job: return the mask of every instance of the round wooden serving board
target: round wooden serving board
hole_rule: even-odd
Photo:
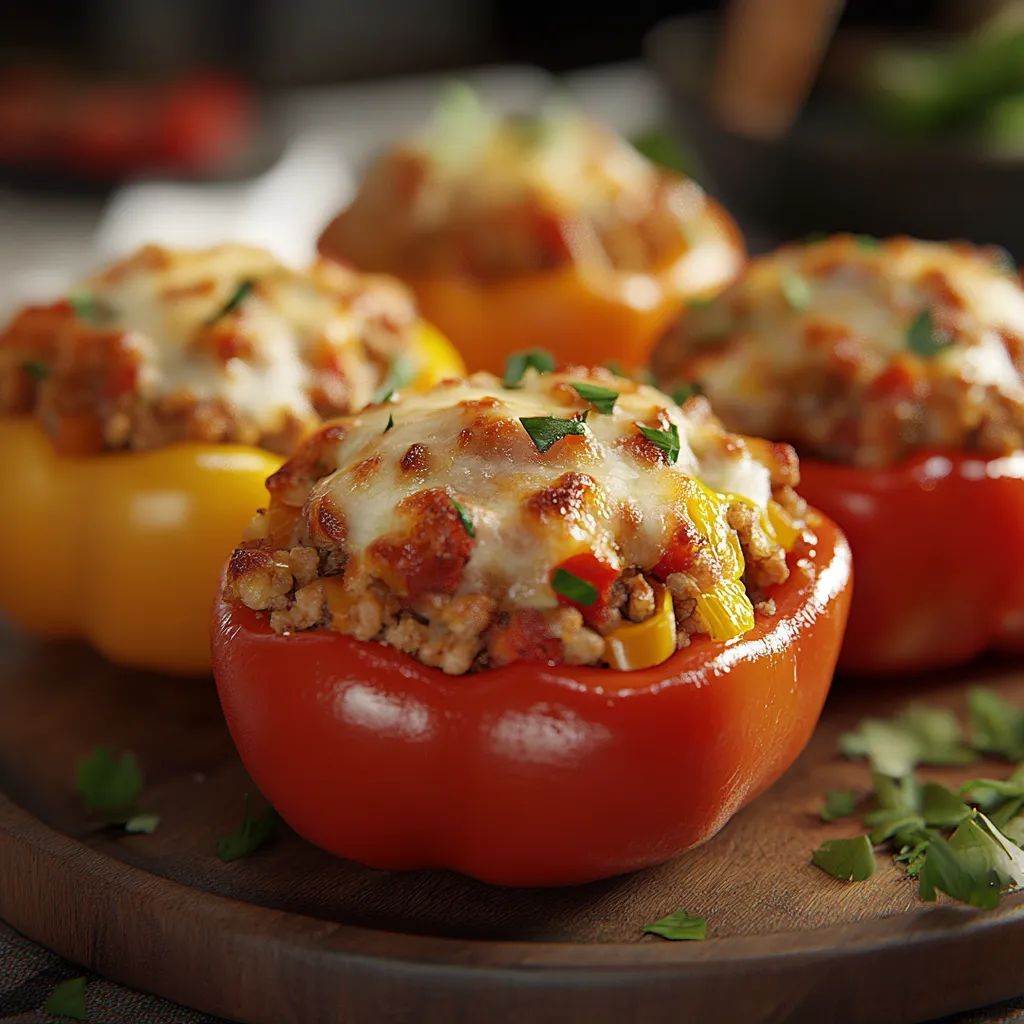
[[[210,682],[184,682],[114,669],[83,647],[38,647],[3,630],[0,643],[0,916],[31,938],[113,979],[201,1010],[253,1024],[387,1024],[391,1022],[606,1022],[689,1019],[722,1022],[915,1022],[1024,993],[1024,898],[1012,897],[995,913],[918,902],[915,885],[881,857],[877,876],[859,885],[834,881],[810,865],[810,851],[825,838],[856,834],[854,821],[823,824],[816,815],[826,789],[868,786],[867,769],[835,756],[837,734],[864,716],[890,714],[910,698],[962,708],[966,686],[981,680],[1018,700],[1024,699],[1024,673],[1000,664],[902,686],[845,687],[834,693],[815,738],[794,769],[705,846],[662,868],[569,890],[502,890],[442,872],[390,874],[334,860],[281,827],[277,840],[250,858],[223,865],[215,854],[217,837],[235,832],[250,783],[233,750]],[[77,761],[101,743],[136,753],[146,774],[143,806],[162,817],[153,835],[124,836],[92,830],[72,790]],[[642,925],[679,908],[708,916],[708,942],[668,942],[641,934]]]

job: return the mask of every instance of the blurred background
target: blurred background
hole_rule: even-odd
[[[528,110],[555,89],[686,170],[728,205],[758,249],[810,232],[841,229],[998,243],[1024,257],[1024,218],[1016,207],[1024,180],[1024,10],[1016,0],[745,0],[727,3],[646,0],[586,5],[568,0],[225,0],[4,0],[0,51],[0,304],[51,294],[84,268],[150,240],[196,245],[232,238],[270,245],[291,261],[307,259],[318,228],[350,196],[358,171],[377,148],[427,117],[438,85],[457,72],[501,108]]]

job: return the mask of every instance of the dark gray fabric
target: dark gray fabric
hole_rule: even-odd
[[[51,991],[59,982],[84,975],[89,979],[86,990],[86,1007],[89,1024],[225,1024],[220,1019],[185,1009],[160,999],[129,990],[93,975],[30,942],[0,922],[0,1023],[5,1024],[38,1024],[42,1021],[57,1020],[42,1013],[41,1009]],[[1024,998],[1008,1003],[943,1019],[942,1024],[1024,1024]]]

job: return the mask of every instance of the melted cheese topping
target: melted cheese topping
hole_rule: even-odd
[[[177,251],[149,246],[81,286],[103,313],[101,328],[125,332],[125,344],[142,358],[138,389],[143,400],[180,394],[199,401],[222,400],[238,415],[270,433],[287,417],[315,422],[317,415],[311,393],[319,367],[344,376],[352,408],[368,404],[379,382],[391,347],[416,321],[414,305],[405,290],[395,282],[357,276],[335,265],[320,261],[304,274],[285,268],[264,250],[237,245],[226,245],[199,251]],[[246,282],[252,284],[233,310],[224,310]],[[381,358],[375,362],[367,357],[375,352]]]
[[[473,544],[456,592],[488,594],[500,598],[505,607],[554,607],[557,598],[549,583],[554,567],[574,555],[590,551],[615,567],[652,568],[673,545],[681,526],[692,523],[728,563],[739,549],[725,521],[725,505],[696,481],[767,507],[771,492],[770,473],[739,438],[725,433],[700,399],[682,409],[659,391],[594,371],[539,375],[530,369],[518,389],[505,389],[498,379],[484,373],[335,422],[346,429],[340,442],[324,441],[316,465],[329,471],[317,480],[303,505],[311,521],[326,503],[334,520],[343,521],[346,578],[382,577],[373,552],[381,538],[422,538],[431,525],[411,523],[400,503],[421,492],[437,488],[464,509],[473,529]],[[569,418],[587,412],[583,436],[565,436],[541,454],[519,420],[531,417]],[[612,413],[604,415],[578,396],[571,383],[587,380],[620,391]],[[640,433],[638,424],[665,430],[678,428],[680,452],[674,464]]]
[[[1013,403],[1024,402],[1021,368],[1024,343],[1024,294],[1019,279],[1000,263],[998,254],[970,247],[899,238],[883,241],[838,235],[821,243],[787,246],[770,255],[752,261],[742,279],[708,305],[686,311],[677,328],[663,339],[653,358],[656,377],[668,388],[680,380],[698,381],[714,407],[731,428],[776,438],[805,393],[817,403],[825,402],[824,392],[844,381],[848,396],[866,393],[896,366],[929,386],[948,382],[985,388]],[[919,352],[912,341],[913,323],[925,313],[930,315],[938,343],[933,352]],[[785,435],[799,444],[801,437]]]

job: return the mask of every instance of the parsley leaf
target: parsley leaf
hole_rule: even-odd
[[[471,538],[475,537],[475,527],[469,514],[462,504],[455,499],[451,498],[452,505],[453,505],[466,532]]]
[[[907,330],[906,338],[907,346],[911,351],[925,358],[933,358],[950,344],[950,340],[946,335],[935,328],[933,315],[930,309],[925,308],[911,322]]]
[[[815,866],[836,878],[846,881],[862,881],[868,879],[875,873],[876,863],[870,838],[866,834],[852,839],[833,839],[826,842],[812,853],[812,860]]]
[[[911,707],[892,720],[864,719],[857,729],[840,737],[840,751],[849,758],[866,757],[877,772],[891,778],[902,778],[917,764],[946,765],[968,764],[976,759],[976,754],[965,742],[961,726],[955,715],[947,709],[939,708]]]
[[[680,144],[670,135],[660,129],[651,129],[633,138],[631,143],[635,149],[652,163],[680,174],[692,175],[692,162]]]
[[[395,392],[409,386],[416,379],[416,368],[410,360],[400,355],[393,358],[385,378],[375,393],[372,400],[373,404],[381,404],[391,400]]]
[[[936,782],[926,782],[921,789],[921,814],[926,825],[937,828],[954,828],[971,815],[971,809],[962,801],[958,795],[946,787]]]
[[[645,438],[653,443],[665,452],[667,463],[673,465],[677,462],[680,451],[680,442],[678,428],[675,423],[671,423],[668,431],[639,425],[639,429]]]
[[[643,927],[643,934],[653,934],[672,941],[700,941],[706,939],[706,918],[690,914],[683,909],[670,914],[654,922]]]
[[[554,356],[546,350],[538,348],[511,354],[507,359],[503,379],[503,386],[510,389],[519,387],[527,369],[531,368],[540,373],[548,373],[553,371],[557,365]]]
[[[139,813],[127,819],[124,823],[124,828],[127,833],[134,834],[152,834],[158,826],[160,821],[160,816],[152,813]]]
[[[584,420],[578,419],[567,419],[545,416],[521,417],[520,421],[540,453],[546,453],[557,441],[568,435],[585,435],[587,431]]]
[[[854,236],[855,241],[859,248],[870,251],[880,249],[882,245],[881,240],[874,236],[863,234],[858,234]]]
[[[581,398],[591,403],[603,414],[611,414],[620,393],[612,389],[586,382],[579,382],[572,385]]]
[[[857,794],[852,790],[829,790],[826,796],[826,800],[820,811],[820,816],[823,821],[830,822],[855,815],[857,801]]]
[[[78,290],[70,294],[67,300],[77,317],[84,322],[91,324],[99,324],[113,317],[113,311],[106,305],[99,300],[90,292],[83,290]]]
[[[393,415],[389,414],[388,421],[383,432],[386,433],[391,430],[394,426],[394,422]]]
[[[255,279],[243,279],[237,286],[235,291],[222,308],[209,318],[207,322],[208,326],[216,323],[236,310],[245,300],[253,290],[256,284]]]
[[[29,378],[38,383],[44,380],[48,377],[50,372],[48,364],[40,360],[24,360],[21,365],[21,369]]]
[[[100,746],[78,764],[76,787],[90,809],[114,812],[134,806],[143,784],[143,778],[134,754],[126,751],[116,758],[110,746]]]
[[[809,306],[813,298],[813,290],[807,279],[795,271],[787,270],[781,276],[780,284],[783,295],[790,308],[796,311],[804,310]]]
[[[975,686],[968,692],[968,712],[971,740],[976,749],[1015,761],[1024,760],[1024,708],[1010,704],[991,689]]]
[[[570,572],[561,568],[556,568],[552,576],[551,585],[553,590],[560,595],[577,604],[590,607],[596,603],[599,596],[599,591],[594,585]]]
[[[686,305],[688,309],[695,310],[706,308],[712,304],[713,300],[712,296],[696,296],[687,300]]]
[[[233,836],[218,838],[217,852],[220,859],[226,863],[248,856],[254,853],[271,838],[275,830],[278,819],[277,811],[269,805],[260,818],[251,818],[249,796],[247,792],[244,796],[244,811],[243,820],[239,829]]]
[[[43,1007],[43,1012],[52,1016],[62,1017],[82,1021],[87,1021],[85,999],[86,977],[77,977],[59,983],[50,994]]]
[[[621,364],[615,361],[610,361],[604,364],[604,368],[608,370],[619,378],[628,379],[628,375],[623,368]]]
[[[689,398],[703,394],[703,386],[698,382],[680,384],[674,389],[671,396],[674,402],[678,405],[683,405]]]

